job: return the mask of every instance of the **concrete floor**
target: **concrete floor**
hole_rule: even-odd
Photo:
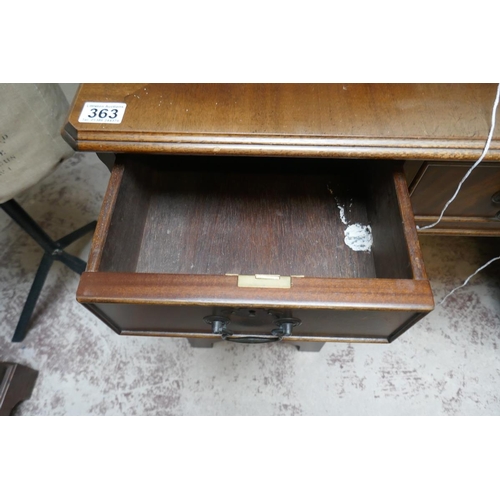
[[[42,253],[40,249],[1,211],[0,218],[0,359],[22,363],[39,371],[39,377],[31,399],[21,404],[16,411],[21,415],[497,415],[500,411],[500,260],[494,263],[391,345],[327,344],[320,353],[304,353],[284,344],[251,346],[219,343],[213,349],[192,349],[184,339],[119,337],[74,300],[78,277],[57,262],[52,269],[38,305],[28,337],[22,344],[11,344],[10,339]],[[53,238],[57,238],[97,217],[109,174],[94,154],[77,153],[49,177],[17,199]],[[493,238],[462,238],[422,237],[421,242],[427,269],[437,301],[489,259],[500,255],[500,240]],[[70,246],[70,251],[86,259],[91,239],[86,238]]]

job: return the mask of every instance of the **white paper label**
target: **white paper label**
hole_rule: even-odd
[[[126,103],[120,103],[86,102],[84,105],[78,121],[82,123],[103,123],[118,124],[122,122],[126,107]]]

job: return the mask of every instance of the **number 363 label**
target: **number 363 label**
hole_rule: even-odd
[[[108,103],[86,102],[79,117],[78,121],[82,123],[106,123],[117,124],[121,123],[125,112],[126,103]]]

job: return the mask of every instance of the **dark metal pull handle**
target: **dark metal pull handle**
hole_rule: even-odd
[[[212,325],[213,334],[220,334],[223,340],[239,343],[257,344],[281,341],[283,337],[292,335],[293,327],[301,325],[301,320],[290,317],[285,317],[277,319],[274,323],[279,327],[271,330],[271,336],[252,335],[237,337],[233,337],[234,333],[226,327],[230,322],[229,318],[225,316],[217,316],[215,315],[203,317],[205,322]]]
[[[499,191],[492,195],[492,196],[491,200],[494,205],[500,205],[500,191]]]

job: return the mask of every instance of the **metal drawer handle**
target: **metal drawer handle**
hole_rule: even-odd
[[[234,333],[226,327],[230,322],[229,318],[225,316],[220,316],[212,315],[203,318],[205,322],[211,325],[213,333],[221,336],[223,340],[239,343],[257,344],[281,341],[286,336],[290,336],[292,333],[293,327],[298,326],[303,322],[296,318],[280,318],[275,321],[275,325],[279,326],[271,331],[271,336],[252,335],[240,337],[233,337]]]
[[[500,205],[500,191],[499,191],[492,195],[492,196],[491,200],[492,204],[496,205]]]

